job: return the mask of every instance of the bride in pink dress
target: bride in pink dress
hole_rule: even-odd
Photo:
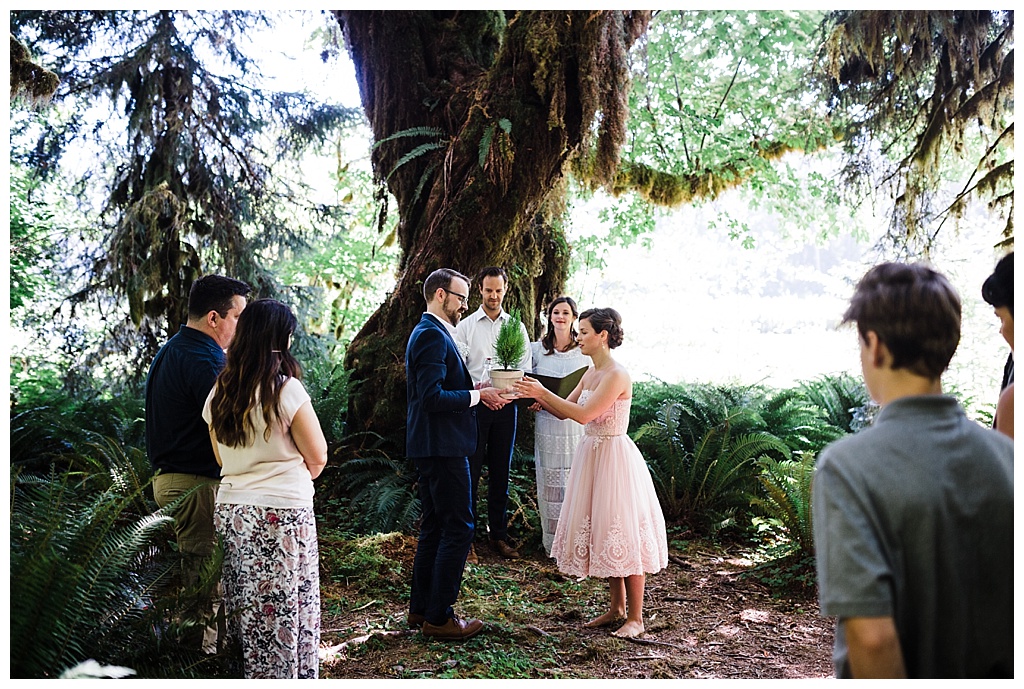
[[[622,343],[621,317],[613,308],[587,310],[579,317],[579,350],[594,362],[573,392],[564,400],[528,376],[515,385],[519,395],[536,399],[548,413],[585,424],[585,433],[576,450],[551,551],[560,570],[569,575],[604,577],[609,581],[610,603],[608,611],[584,625],[591,628],[625,622],[613,634],[620,637],[636,637],[644,632],[642,605],[646,573],[656,573],[668,564],[668,545],[664,519],[646,463],[627,433],[632,388],[629,373],[611,357],[610,351]]]

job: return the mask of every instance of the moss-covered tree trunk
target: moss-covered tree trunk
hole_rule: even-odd
[[[422,282],[437,267],[451,267],[470,276],[485,265],[502,265],[509,271],[511,288],[505,304],[532,315],[563,288],[569,251],[558,225],[567,164],[575,158],[599,179],[610,179],[625,130],[628,71],[625,51],[646,28],[650,13],[613,11],[539,12],[465,11],[340,11],[335,11],[356,68],[363,103],[378,144],[373,153],[373,169],[397,201],[402,255],[395,289],[350,344],[345,367],[350,370],[349,431],[372,431],[404,443],[405,397],[404,351],[408,335],[423,311]]]

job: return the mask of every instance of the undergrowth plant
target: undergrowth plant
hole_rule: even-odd
[[[181,614],[219,580],[219,560],[209,560],[201,582],[192,590],[178,590],[174,574],[180,566],[171,524],[178,502],[159,511],[151,496],[152,469],[143,451],[142,401],[126,395],[113,399],[91,396],[78,400],[62,392],[52,392],[11,416],[11,637],[12,677],[54,677],[84,662],[95,660],[100,666],[131,667],[139,677],[190,677],[222,675],[229,657],[210,659],[183,645],[183,639],[199,630],[204,621]]]
[[[790,451],[786,444],[771,434],[758,431],[742,433],[735,431],[750,413],[743,409],[702,405],[698,399],[692,397],[684,401],[672,401],[664,404],[660,417],[639,430],[633,438],[643,449],[666,519],[684,521],[700,532],[712,533],[724,527],[734,525],[738,514],[748,509],[756,488],[759,469],[756,459],[769,453],[788,459]]]
[[[153,626],[154,600],[166,589],[173,561],[153,546],[160,535],[170,528],[171,517],[161,512],[139,516],[135,511],[140,492],[136,486],[123,493],[115,480],[105,489],[94,490],[88,479],[71,473],[41,477],[16,473],[12,481],[11,524],[11,677],[32,678],[53,677],[84,660],[95,659],[127,666]]]
[[[870,398],[862,380],[846,372],[838,374],[826,374],[800,384],[799,388],[806,398],[822,411],[829,424],[848,434],[857,430],[853,425],[856,411],[870,403]]]
[[[374,533],[398,530],[411,531],[420,515],[420,505],[416,491],[417,473],[410,459],[393,457],[382,450],[371,447],[336,463],[329,460],[325,473],[324,490],[317,490],[317,501],[336,499],[347,503],[344,513],[350,521],[347,526],[361,533]]]
[[[770,457],[763,458],[758,462],[762,470],[758,477],[763,493],[753,498],[752,504],[758,514],[770,521],[770,526],[778,529],[785,542],[782,557],[795,553],[807,557],[814,557],[813,527],[811,510],[812,484],[816,458],[810,453],[797,455],[797,459],[780,461]]]

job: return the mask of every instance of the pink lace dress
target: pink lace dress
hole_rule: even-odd
[[[572,576],[621,577],[657,572],[668,565],[668,546],[664,518],[647,465],[632,439],[626,434],[631,403],[630,399],[619,399],[598,418],[585,425],[584,436],[577,447],[567,482],[565,497],[553,542],[551,553],[561,571]],[[578,402],[585,407],[590,391],[584,390]]]

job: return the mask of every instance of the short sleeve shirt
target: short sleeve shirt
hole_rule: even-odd
[[[291,423],[296,413],[310,398],[300,381],[290,377],[282,388],[280,398],[280,418],[272,425],[269,440],[263,436],[267,425],[259,404],[250,412],[255,432],[248,446],[231,448],[218,441],[218,447],[223,466],[221,483],[216,502],[224,504],[243,504],[277,508],[293,508],[312,507],[314,490],[312,478],[290,432]],[[211,390],[203,409],[203,417],[207,423],[212,423],[211,404],[214,392]]]
[[[909,677],[978,677],[1012,675],[1013,635],[1013,441],[968,419],[953,397],[932,395],[897,399],[883,408],[873,426],[830,445],[819,457],[813,484],[812,506],[821,614],[839,617],[834,652],[836,677],[850,676],[842,619],[853,617],[893,617]]]

